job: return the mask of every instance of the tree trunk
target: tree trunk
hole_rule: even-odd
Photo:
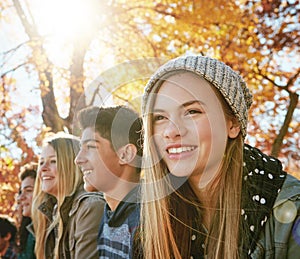
[[[298,94],[291,92],[289,92],[290,102],[284,122],[279,132],[279,133],[275,139],[272,148],[271,155],[275,157],[278,157],[279,154],[282,146],[284,137],[287,133],[289,125],[292,119],[295,108],[296,109],[299,98]]]
[[[37,69],[38,73],[38,77],[40,81],[39,85],[40,89],[43,109],[42,116],[44,123],[47,127],[50,127],[53,132],[63,131],[64,121],[59,115],[54,95],[53,82],[52,69],[53,65],[47,57],[43,48],[43,39],[39,34],[33,19],[34,18],[30,17],[31,23],[25,13],[19,1],[17,0],[13,0],[13,2],[19,17],[26,32],[31,41],[32,51],[33,49],[34,62],[33,62]]]
[[[88,44],[86,44],[74,47],[74,50],[71,63],[70,70],[71,73],[70,78],[70,108],[68,117],[66,119],[67,126],[70,132],[76,135],[79,133],[78,130],[75,116],[78,111],[86,107],[86,103],[84,91],[84,86],[83,88],[85,78],[84,75],[84,68],[83,70],[84,60]]]

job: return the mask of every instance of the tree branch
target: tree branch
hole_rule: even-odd
[[[28,20],[22,7],[19,1],[17,0],[12,0],[15,7],[18,15],[23,25],[26,32],[31,39],[39,38],[39,35],[37,30],[35,26],[32,26]]]
[[[291,84],[292,86],[300,74],[300,67],[298,70],[294,75],[295,76],[293,76],[289,79],[287,83],[287,87],[289,87]]]
[[[10,73],[15,71],[21,67],[27,64],[25,61],[24,63],[20,64],[13,68],[7,71],[2,74],[1,73],[1,77],[3,77]]]
[[[299,98],[298,94],[291,92],[289,92],[290,102],[287,112],[287,113],[285,117],[284,122],[279,132],[279,133],[275,139],[273,144],[272,147],[271,155],[275,157],[278,157],[283,141],[284,138],[288,131],[289,125],[292,119],[294,111],[296,109]]]
[[[15,47],[9,50],[2,52],[2,56],[3,54],[4,56],[9,54],[11,52],[15,52],[16,51],[21,47],[29,42],[30,41],[26,41],[24,42],[19,44]]]

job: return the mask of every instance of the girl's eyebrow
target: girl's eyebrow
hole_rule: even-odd
[[[44,161],[42,160],[49,158],[47,159],[52,158],[56,158],[56,155],[50,155],[52,156],[44,157],[40,157],[39,161]]]
[[[192,100],[190,101],[189,101],[180,105],[181,106],[184,108],[189,106],[195,104],[195,103],[201,105],[201,106],[205,106],[205,103],[201,102],[203,101],[197,100]],[[162,109],[154,109],[153,112],[158,112],[156,113],[164,112],[164,110]]]
[[[189,101],[185,103],[184,103],[180,106],[186,107],[190,105],[195,104],[195,103],[203,106],[204,105],[205,105],[202,101],[198,100],[193,100]]]

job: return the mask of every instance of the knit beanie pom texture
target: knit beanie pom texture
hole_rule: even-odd
[[[183,56],[169,61],[163,65],[152,75],[145,88],[142,106],[143,114],[145,113],[145,109],[149,93],[153,92],[156,88],[158,82],[162,77],[171,72],[178,71],[187,71],[192,72],[202,77],[218,89],[237,117],[241,125],[241,131],[244,138],[247,133],[247,125],[248,111],[252,103],[252,95],[240,75],[234,71],[228,66],[219,60],[208,57],[197,55],[193,55],[191,56]]]

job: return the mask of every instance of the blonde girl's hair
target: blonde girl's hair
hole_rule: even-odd
[[[191,252],[190,241],[192,230],[198,231],[201,224],[201,203],[198,199],[187,181],[176,190],[170,191],[172,185],[169,180],[167,167],[159,157],[155,145],[151,140],[153,135],[153,117],[151,113],[154,100],[149,96],[145,110],[145,114],[143,115],[145,132],[144,133],[144,178],[145,184],[142,185],[141,222],[141,227],[140,231],[143,254],[144,258],[173,258],[177,259],[182,258],[189,258]],[[228,139],[224,158],[222,163],[221,172],[218,188],[212,190],[217,201],[215,212],[205,240],[205,253],[208,258],[239,258],[239,233],[240,227],[242,177],[243,167],[242,163],[243,159],[243,137],[241,133],[234,139]],[[221,102],[225,117],[239,123],[232,110],[218,91],[218,90],[212,87]],[[159,87],[155,90],[157,93]]]
[[[56,165],[57,165],[58,189],[58,193],[56,198],[57,210],[57,214],[50,225],[46,224],[48,220],[44,214],[37,209],[40,205],[49,195],[41,190],[41,182],[40,177],[37,177],[33,195],[32,218],[36,239],[35,249],[36,257],[41,259],[45,257],[45,246],[46,235],[49,231],[53,231],[57,226],[57,234],[58,238],[56,242],[55,251],[55,258],[59,258],[58,251],[58,246],[63,234],[63,226],[60,214],[60,209],[66,197],[74,194],[78,188],[83,182],[82,176],[79,167],[75,165],[74,160],[79,150],[79,140],[69,135],[65,136],[58,134],[53,136],[50,140],[46,140],[44,145],[51,145],[55,151],[57,160]]]

